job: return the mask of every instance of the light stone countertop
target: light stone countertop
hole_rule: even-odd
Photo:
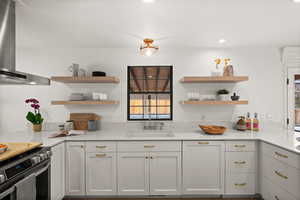
[[[24,131],[5,134],[1,133],[0,138],[0,142],[42,142],[44,146],[54,146],[61,143],[65,141],[180,141],[203,140],[215,140],[222,141],[243,140],[262,141],[267,143],[272,144],[285,149],[291,151],[300,155],[300,139],[299,140],[296,139],[300,137],[300,133],[295,132],[282,129],[276,129],[272,130],[266,130],[258,132],[242,132],[231,130],[226,131],[224,135],[215,136],[211,135],[207,135],[200,131],[193,131],[171,132],[175,135],[172,137],[156,137],[158,136],[144,137],[139,136],[137,137],[129,137],[127,131],[111,131],[113,130],[104,131],[90,132],[85,135],[63,137],[57,138],[48,138],[50,134],[54,134],[54,131],[50,132],[33,133]]]

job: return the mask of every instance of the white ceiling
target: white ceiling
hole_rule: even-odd
[[[145,37],[155,38],[160,46],[184,46],[207,47],[219,47],[218,39],[224,38],[228,41],[221,46],[273,46],[300,45],[300,3],[296,4],[289,0],[158,0],[154,3],[144,3],[140,0],[18,0],[17,7],[17,46],[80,47],[137,47]]]

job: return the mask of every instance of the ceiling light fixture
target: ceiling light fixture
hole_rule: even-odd
[[[152,39],[147,38],[145,39],[144,40],[144,44],[141,45],[140,49],[141,55],[151,56],[156,53],[158,53],[156,52],[160,49],[159,48],[158,46],[153,46],[153,44],[154,40]]]
[[[227,41],[224,39],[220,39],[219,42],[221,44],[225,43]]]
[[[300,3],[300,0],[293,0],[293,2],[298,3]]]

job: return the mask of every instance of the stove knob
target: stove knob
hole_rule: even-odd
[[[0,184],[4,183],[5,181],[5,177],[2,173],[0,176]]]
[[[31,162],[34,164],[37,164],[41,162],[41,158],[37,156],[31,158]]]
[[[50,151],[46,151],[47,156],[49,159],[52,155],[52,152]]]
[[[39,155],[42,161],[43,160],[47,159],[47,154],[45,153],[41,153],[43,154],[39,154]]]

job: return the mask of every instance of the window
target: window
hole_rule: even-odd
[[[288,114],[287,123],[289,128],[294,129],[297,131],[300,131],[300,69],[298,68],[292,68],[288,70],[287,88],[288,94],[288,101],[287,99],[288,107]]]
[[[128,66],[128,89],[127,87],[128,94],[128,120],[172,120],[173,114],[172,108],[173,98],[172,94],[173,92],[173,85],[172,66]]]

